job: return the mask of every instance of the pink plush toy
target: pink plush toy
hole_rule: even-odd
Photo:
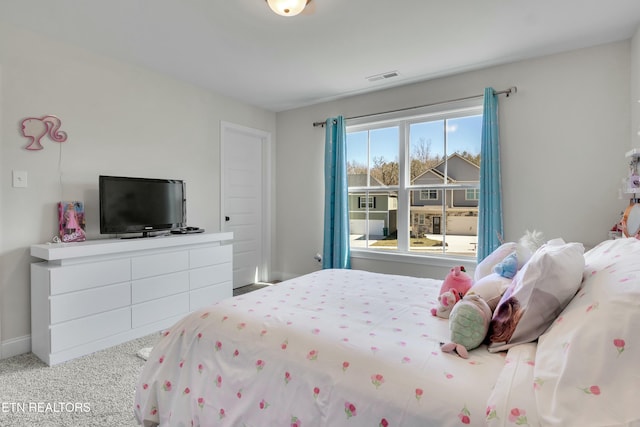
[[[468,292],[472,285],[472,281],[471,276],[467,275],[463,266],[451,268],[450,272],[444,280],[440,290],[439,305],[437,308],[431,308],[431,315],[444,318],[448,318],[453,305],[458,301]],[[457,298],[446,297],[442,299],[442,295],[450,291],[457,294]],[[453,304],[449,303],[453,301]]]
[[[438,301],[439,303],[437,308],[431,308],[432,315],[443,318],[449,318],[449,317],[454,305],[461,300],[459,293],[454,289],[445,292],[438,296]]]

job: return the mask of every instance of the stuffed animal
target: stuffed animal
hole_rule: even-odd
[[[509,255],[515,252],[517,259],[517,270],[521,269],[531,257],[534,252],[544,243],[544,238],[542,233],[538,231],[531,231],[527,230],[523,236],[517,242],[508,242],[504,243],[486,257],[476,266],[474,276],[474,282],[477,282],[484,277],[494,272],[496,266],[505,260]]]
[[[517,269],[520,270],[528,261],[536,250],[545,243],[543,233],[538,231],[531,231],[527,230],[523,236],[518,240],[516,251],[518,263]]]
[[[473,284],[473,285],[465,296],[477,295],[487,303],[492,312],[494,311],[503,295],[512,282],[512,278],[505,277],[497,273],[491,273]]]
[[[477,294],[467,295],[457,304],[453,308],[450,314],[449,328],[451,335],[451,342],[442,345],[441,348],[444,352],[456,353],[463,358],[468,358],[468,351],[478,347],[484,340],[488,332],[489,326],[492,316],[492,312],[488,304]]]
[[[457,302],[461,300],[461,296],[456,290],[452,289],[453,290],[446,291],[438,296],[438,307],[432,309],[432,315],[443,318],[449,318],[450,313],[453,307]]]
[[[475,282],[461,301],[454,305],[449,315],[449,325],[451,341],[442,345],[441,350],[447,352],[456,352],[460,357],[468,358],[468,351],[478,347],[485,339],[488,332],[493,313],[502,296],[517,273],[543,243],[543,234],[536,231],[528,231],[520,239],[517,244],[511,243],[506,243],[502,245],[480,263],[476,269]],[[483,272],[478,273],[481,267]]]
[[[440,290],[439,296],[449,291],[452,291],[458,294],[460,300],[468,291],[472,285],[472,281],[471,276],[467,275],[463,266],[457,266],[452,268],[444,280]],[[445,307],[445,303],[449,303],[452,299],[444,298],[438,298],[439,306],[431,309],[431,315],[445,318],[449,317],[450,308]]]
[[[514,251],[503,260],[494,267],[493,271],[501,276],[509,279],[513,278],[518,270],[518,263],[517,252]]]

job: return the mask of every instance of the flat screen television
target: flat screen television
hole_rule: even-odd
[[[183,180],[108,176],[99,175],[99,200],[100,234],[115,234],[142,233],[142,237],[149,237],[153,232],[176,229],[186,226],[186,203],[185,184]]]

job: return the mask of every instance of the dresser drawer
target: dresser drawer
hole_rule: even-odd
[[[184,293],[158,299],[140,304],[132,306],[132,327],[135,328],[175,316],[182,315],[186,315],[189,311],[189,297],[188,293]]]
[[[200,268],[189,271],[190,289],[192,290],[221,283],[223,282],[232,281],[233,275],[230,263]]]
[[[62,267],[54,267],[50,268],[50,293],[53,295],[97,287],[101,286],[129,281],[131,277],[130,259],[116,259],[112,260],[74,265]]]
[[[181,272],[137,280],[132,282],[132,304],[138,304],[147,301],[187,291],[189,290],[189,274],[187,270]]]
[[[131,291],[130,282],[118,284],[107,286],[71,293],[53,296],[50,299],[50,308],[51,324],[55,324],[93,314],[131,305]]]
[[[223,245],[225,246],[210,247],[190,250],[190,259],[189,264],[190,268],[195,268],[231,262],[232,260],[232,245]]]
[[[99,314],[51,326],[51,353],[53,353],[111,336],[131,329],[131,309],[128,307]]]
[[[233,293],[232,288],[232,281],[221,283],[216,285],[198,289],[190,293],[190,311],[193,311],[203,307],[212,305],[221,300],[232,296]]]
[[[137,279],[165,274],[175,272],[186,270],[189,268],[189,256],[187,251],[175,251],[132,258],[131,263],[132,279]]]

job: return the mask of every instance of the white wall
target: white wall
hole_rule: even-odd
[[[640,148],[640,26],[631,41],[631,115],[631,148]]]
[[[0,31],[0,318],[0,357],[23,351],[30,334],[30,265],[29,245],[50,240],[57,230],[56,202],[60,200],[81,200],[85,202],[88,238],[99,238],[97,175],[106,174],[183,179],[187,182],[188,222],[214,232],[219,230],[220,120],[271,132],[275,140],[275,114],[218,95],[214,93],[141,68],[111,60],[80,49],[52,42],[37,35],[4,26]],[[42,151],[25,151],[27,140],[19,132],[20,121],[28,116],[57,115],[62,121],[62,129],[68,133],[68,140],[61,145],[44,137]],[[11,188],[11,170],[28,171],[28,188]],[[61,192],[59,168],[60,152],[63,185]]]
[[[508,98],[500,97],[500,119],[505,236],[506,240],[516,240],[528,229],[540,230],[549,238],[561,236],[568,241],[580,241],[590,246],[606,238],[608,229],[617,221],[626,202],[617,198],[620,181],[627,173],[624,155],[629,146],[630,124],[630,41],[625,41],[476,71],[289,111],[277,114],[278,143],[277,148],[278,177],[277,216],[278,238],[275,269],[284,278],[309,272],[319,268],[312,256],[322,248],[323,200],[323,128],[312,128],[312,122],[340,114],[349,117],[420,105],[479,94],[488,86],[500,90],[517,85],[518,93]],[[442,277],[449,268],[415,264],[393,263],[356,259],[353,263],[354,268],[438,277]]]
[[[187,180],[189,221],[211,231],[219,230],[219,124],[221,120],[272,132],[276,154],[276,228],[272,278],[287,278],[320,268],[313,256],[322,249],[324,129],[312,127],[312,122],[340,114],[348,117],[425,104],[481,93],[485,86],[501,89],[518,85],[518,94],[500,101],[506,239],[516,239],[527,229],[539,229],[549,237],[559,236],[592,245],[603,239],[627,202],[617,197],[620,180],[626,174],[625,150],[638,143],[640,84],[640,34],[632,40],[478,71],[274,114],[158,74],[4,26],[0,30],[0,358],[25,348],[30,334],[29,269],[29,245],[49,240],[56,231],[56,202],[62,198],[86,201],[88,236],[98,238],[97,177],[100,173],[181,178]],[[62,146],[63,193],[59,184],[60,145],[44,138],[44,151],[26,152],[26,139],[19,134],[19,124],[24,117],[57,114],[70,138]],[[356,260],[353,266],[371,270],[439,277],[448,269],[423,265]],[[29,186],[24,189],[11,187],[11,170],[27,170]]]

